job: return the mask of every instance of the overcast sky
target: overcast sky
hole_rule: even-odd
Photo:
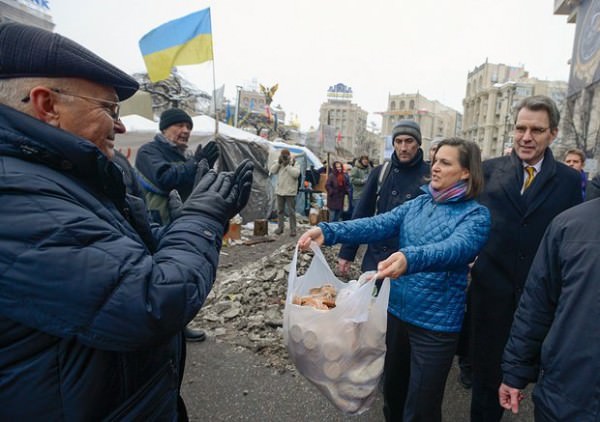
[[[225,84],[225,96],[234,100],[237,85],[245,85],[254,79],[266,86],[279,85],[273,104],[280,104],[287,113],[298,114],[303,130],[318,125],[318,108],[325,100],[328,87],[340,82],[350,86],[354,93],[353,102],[372,114],[386,110],[388,94],[412,93],[419,92],[432,100],[437,100],[461,112],[468,72],[485,61],[525,67],[534,78],[568,81],[575,25],[566,23],[566,16],[553,16],[554,0],[368,0],[218,0],[105,0],[101,1],[51,0],[50,5],[56,31],[77,41],[129,73],[146,71],[138,46],[139,39],[147,32],[161,24],[207,7],[211,7],[216,77],[216,87]],[[212,92],[212,66],[211,62],[200,65],[180,67],[180,72],[203,90]]]

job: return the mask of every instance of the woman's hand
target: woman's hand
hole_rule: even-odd
[[[299,239],[297,245],[302,250],[308,250],[310,246],[311,241],[316,242],[320,247],[324,241],[324,237],[322,232],[319,227],[314,227],[305,232]]]
[[[396,252],[386,259],[378,263],[376,275],[378,279],[382,279],[386,277],[393,279],[397,278],[405,273],[407,269],[407,261],[405,255],[401,252]]]

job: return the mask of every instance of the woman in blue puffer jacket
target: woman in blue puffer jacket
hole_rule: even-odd
[[[480,149],[475,143],[452,137],[440,143],[432,164],[430,184],[421,187],[426,193],[388,212],[371,217],[337,223],[322,223],[306,232],[298,241],[300,249],[307,249],[312,240],[319,244],[354,243],[360,244],[381,241],[395,231],[399,235],[398,251],[379,263],[377,278],[390,277],[392,283],[388,310],[387,349],[384,370],[384,413],[387,421],[441,421],[441,407],[446,379],[455,353],[465,308],[465,293],[469,263],[473,261],[487,240],[490,228],[490,212],[474,200],[483,187]]]

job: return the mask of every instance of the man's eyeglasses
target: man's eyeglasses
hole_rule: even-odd
[[[109,101],[109,100],[86,96],[69,93],[56,88],[50,88],[50,90],[58,94],[73,97],[82,99],[91,102],[95,103],[99,105],[106,110],[107,113],[115,122],[119,120],[120,106],[118,102]],[[20,101],[26,103],[30,101],[30,96],[28,95]]]
[[[533,138],[536,138],[540,136],[550,129],[547,126],[546,128],[534,127],[530,128],[526,126],[516,126],[514,130],[516,135],[520,136],[524,136],[528,130],[529,130]]]

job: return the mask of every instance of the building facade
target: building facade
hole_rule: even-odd
[[[52,20],[50,13],[50,0],[0,0],[0,23],[11,22],[16,22],[42,28],[49,31],[53,31],[55,25]]]
[[[547,95],[556,101],[560,109],[564,108],[567,88],[567,83],[562,81],[547,81],[529,77],[528,72],[522,67],[509,66],[504,64],[495,64],[486,62],[469,73],[467,79],[466,95],[463,101],[464,110],[463,125],[463,137],[477,142],[481,148],[483,158],[491,158],[503,155],[512,145],[512,133],[514,122],[514,108],[522,98],[533,95]]]
[[[336,140],[336,151],[340,158],[348,160],[365,153],[366,145],[369,139],[367,133],[367,120],[368,112],[352,102],[353,95],[351,87],[339,83],[328,88],[327,95],[327,101],[320,106],[319,123],[321,127],[326,125],[334,128]]]
[[[399,120],[406,119],[413,120],[419,123],[421,129],[423,150],[428,150],[430,142],[434,139],[439,138],[452,137],[460,133],[462,124],[462,115],[457,111],[449,107],[442,104],[436,100],[430,100],[418,92],[414,94],[390,94],[388,97],[388,103],[387,110],[382,113],[382,133],[389,136],[394,126]]]

